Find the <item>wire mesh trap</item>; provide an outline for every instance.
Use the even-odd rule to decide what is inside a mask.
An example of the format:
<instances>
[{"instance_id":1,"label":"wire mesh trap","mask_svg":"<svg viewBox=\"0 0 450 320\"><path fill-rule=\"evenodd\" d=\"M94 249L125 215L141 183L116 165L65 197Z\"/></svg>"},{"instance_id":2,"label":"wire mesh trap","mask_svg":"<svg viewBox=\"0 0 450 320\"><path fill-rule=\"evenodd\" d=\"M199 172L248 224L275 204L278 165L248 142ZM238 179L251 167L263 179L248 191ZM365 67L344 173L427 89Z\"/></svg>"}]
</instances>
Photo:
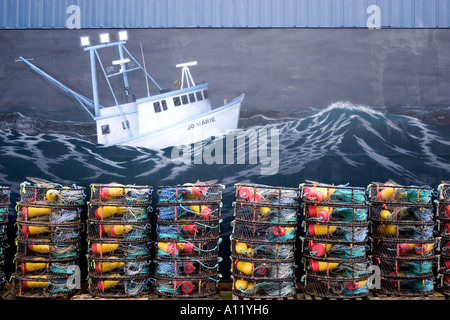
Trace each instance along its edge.
<instances>
[{"instance_id":1,"label":"wire mesh trap","mask_svg":"<svg viewBox=\"0 0 450 320\"><path fill-rule=\"evenodd\" d=\"M439 201L450 201L450 182L448 181L442 181L442 183L438 186L437 190L439 195L438 197Z\"/></svg>"},{"instance_id":2,"label":"wire mesh trap","mask_svg":"<svg viewBox=\"0 0 450 320\"><path fill-rule=\"evenodd\" d=\"M235 235L230 236L231 255L238 258L241 257L251 257L255 261L265 261L272 260L281 261L290 260L294 259L295 255L295 247L293 242L280 243L275 241L269 241L257 239L249 240L251 239L243 239L235 238Z\"/></svg>"},{"instance_id":3,"label":"wire mesh trap","mask_svg":"<svg viewBox=\"0 0 450 320\"><path fill-rule=\"evenodd\" d=\"M131 222L102 220L104 221L94 220L90 220L88 227L88 236L91 241L102 240L108 240L119 241L122 243L133 243L136 241L149 241L150 237L150 231L151 227L149 221L137 221Z\"/></svg>"},{"instance_id":4,"label":"wire mesh trap","mask_svg":"<svg viewBox=\"0 0 450 320\"><path fill-rule=\"evenodd\" d=\"M78 257L76 256L69 258L65 259L45 258L37 256L17 256L15 262L16 276L29 277L31 276L36 277L41 276L39 277L47 276L51 278L54 277L69 275L73 274L75 270L78 265Z\"/></svg>"},{"instance_id":5,"label":"wire mesh trap","mask_svg":"<svg viewBox=\"0 0 450 320\"><path fill-rule=\"evenodd\" d=\"M404 278L431 277L433 276L433 270L437 264L437 259L433 258L408 259L406 258L387 258L385 257L381 258L373 256L373 261L380 269L381 275L393 276L394 275L400 278Z\"/></svg>"},{"instance_id":6,"label":"wire mesh trap","mask_svg":"<svg viewBox=\"0 0 450 320\"><path fill-rule=\"evenodd\" d=\"M126 205L124 206L106 203L98 203L88 202L88 217L90 221L98 220L115 222L114 221L122 222L125 221L131 222L136 221L136 222L140 221L151 220L149 215L152 209L151 207L145 205L143 206L132 206Z\"/></svg>"},{"instance_id":7,"label":"wire mesh trap","mask_svg":"<svg viewBox=\"0 0 450 320\"><path fill-rule=\"evenodd\" d=\"M56 243L42 239L23 239L17 238L17 245L16 258L19 259L21 258L24 259L28 257L39 257L51 260L53 259L57 259L61 261L70 260L74 259L79 257L80 247L79 239L67 239L64 241L60 241Z\"/></svg>"},{"instance_id":8,"label":"wire mesh trap","mask_svg":"<svg viewBox=\"0 0 450 320\"><path fill-rule=\"evenodd\" d=\"M366 257L368 252L370 248L365 241L361 242L350 242L335 240L326 240L318 239L315 237L304 237L303 240L303 257L316 257L336 259L354 259L359 258Z\"/></svg>"},{"instance_id":9,"label":"wire mesh trap","mask_svg":"<svg viewBox=\"0 0 450 320\"><path fill-rule=\"evenodd\" d=\"M158 187L158 198L159 204L180 204L197 203L201 202L202 204L217 203L222 200L222 190L225 186L220 184L198 183L185 183L187 184L172 186L164 186Z\"/></svg>"},{"instance_id":10,"label":"wire mesh trap","mask_svg":"<svg viewBox=\"0 0 450 320\"><path fill-rule=\"evenodd\" d=\"M301 206L303 206L303 213L306 221L313 223L320 222L354 222L367 221L368 217L368 207L365 205L355 204L351 205L343 204L335 204L326 206L320 205L316 203L311 204L307 202Z\"/></svg>"},{"instance_id":11,"label":"wire mesh trap","mask_svg":"<svg viewBox=\"0 0 450 320\"><path fill-rule=\"evenodd\" d=\"M51 224L60 224L68 222L79 221L81 218L82 206L70 206L66 207L62 206L50 206L27 204L24 205L23 203L19 202L17 208L17 212L18 220L24 221L37 222Z\"/></svg>"},{"instance_id":12,"label":"wire mesh trap","mask_svg":"<svg viewBox=\"0 0 450 320\"><path fill-rule=\"evenodd\" d=\"M13 279L11 289L11 294L17 297L24 298L46 298L59 299L57 298L65 299L74 294L76 290L74 283L71 279L71 275L61 275L57 276L43 275L26 275L24 276L16 274Z\"/></svg>"},{"instance_id":13,"label":"wire mesh trap","mask_svg":"<svg viewBox=\"0 0 450 320\"><path fill-rule=\"evenodd\" d=\"M127 298L145 295L151 292L151 281L149 277L145 276L135 276L128 278L112 274L109 276L90 276L88 288L90 294L97 297L114 298Z\"/></svg>"},{"instance_id":14,"label":"wire mesh trap","mask_svg":"<svg viewBox=\"0 0 450 320\"><path fill-rule=\"evenodd\" d=\"M355 298L364 297L368 295L370 290L368 280L368 276L360 277L352 279L353 278L341 278L337 277L331 278L332 277L325 278L311 274L307 274L304 279L305 283L304 290L307 294L324 298L348 299Z\"/></svg>"},{"instance_id":15,"label":"wire mesh trap","mask_svg":"<svg viewBox=\"0 0 450 320\"><path fill-rule=\"evenodd\" d=\"M160 275L155 275L154 284L154 292L160 295L181 298L198 298L212 296L217 292L217 288L218 278L199 278L201 279L178 277L176 276L170 279L163 277L158 276Z\"/></svg>"},{"instance_id":16,"label":"wire mesh trap","mask_svg":"<svg viewBox=\"0 0 450 320\"><path fill-rule=\"evenodd\" d=\"M291 224L296 225L298 218L298 205L293 207L280 204L271 204L269 205L265 204L257 203L233 202L234 211L234 215L237 219L244 220L250 222L256 222L254 221L277 223Z\"/></svg>"},{"instance_id":17,"label":"wire mesh trap","mask_svg":"<svg viewBox=\"0 0 450 320\"><path fill-rule=\"evenodd\" d=\"M305 236L310 238L315 237L313 238L324 240L350 242L363 242L367 241L368 237L368 232L369 230L367 221L355 222L348 223L338 222L324 222L316 223L318 222L311 223L310 221L305 220L303 224L305 232Z\"/></svg>"},{"instance_id":18,"label":"wire mesh trap","mask_svg":"<svg viewBox=\"0 0 450 320\"><path fill-rule=\"evenodd\" d=\"M149 276L151 271L151 261L149 255L138 255L137 257L124 259L124 258L116 256L99 257L92 259L88 265L88 272L90 277L105 277L113 275L116 277L131 278L136 276L143 277Z\"/></svg>"},{"instance_id":19,"label":"wire mesh trap","mask_svg":"<svg viewBox=\"0 0 450 320\"><path fill-rule=\"evenodd\" d=\"M5 207L7 207L10 203L10 197L11 191L10 187L2 186L0 186L0 206Z\"/></svg>"},{"instance_id":20,"label":"wire mesh trap","mask_svg":"<svg viewBox=\"0 0 450 320\"><path fill-rule=\"evenodd\" d=\"M284 298L295 297L296 293L296 285L295 278L285 279L278 279L264 280L251 279L244 277L239 278L233 277L233 285L232 294L239 297L257 299L269 299Z\"/></svg>"},{"instance_id":21,"label":"wire mesh trap","mask_svg":"<svg viewBox=\"0 0 450 320\"><path fill-rule=\"evenodd\" d=\"M426 222L402 221L388 221L390 222L378 221L372 220L370 225L371 233L375 239L380 237L397 239L414 240L434 240L434 221Z\"/></svg>"},{"instance_id":22,"label":"wire mesh trap","mask_svg":"<svg viewBox=\"0 0 450 320\"><path fill-rule=\"evenodd\" d=\"M219 219L221 215L221 202L207 202L207 203L200 201L191 201L188 203L181 203L176 205L170 204L165 204L159 203L156 210L157 216L159 221L178 221L182 220L197 221L206 221L210 220Z\"/></svg>"},{"instance_id":23,"label":"wire mesh trap","mask_svg":"<svg viewBox=\"0 0 450 320\"><path fill-rule=\"evenodd\" d=\"M130 205L146 205L151 204L152 198L152 194L153 188L149 186L131 185L125 185L117 183L101 184L94 183L90 185L91 195L90 202L106 202L111 204Z\"/></svg>"},{"instance_id":24,"label":"wire mesh trap","mask_svg":"<svg viewBox=\"0 0 450 320\"><path fill-rule=\"evenodd\" d=\"M321 258L303 257L302 260L307 274L315 275L324 278L335 278L335 277L356 279L366 277L369 260L365 257L354 259Z\"/></svg>"},{"instance_id":25,"label":"wire mesh trap","mask_svg":"<svg viewBox=\"0 0 450 320\"><path fill-rule=\"evenodd\" d=\"M65 242L68 241L79 242L81 238L82 225L80 220L61 223L52 223L36 221L25 221L20 218L16 220L18 226L17 231L17 239L24 239L46 240L55 243Z\"/></svg>"},{"instance_id":26,"label":"wire mesh trap","mask_svg":"<svg viewBox=\"0 0 450 320\"><path fill-rule=\"evenodd\" d=\"M429 222L433 221L435 215L433 209L432 205L424 205L418 206L414 205L402 206L382 204L377 204L373 203L370 207L369 211L370 219L376 221L388 221L393 222L400 221L425 222Z\"/></svg>"},{"instance_id":27,"label":"wire mesh trap","mask_svg":"<svg viewBox=\"0 0 450 320\"><path fill-rule=\"evenodd\" d=\"M237 278L244 277L248 279L252 279L265 280L269 281L275 279L289 279L295 276L295 270L296 268L294 260L290 260L278 261L273 259L264 261L238 256L240 257L231 256L232 264L232 275Z\"/></svg>"},{"instance_id":28,"label":"wire mesh trap","mask_svg":"<svg viewBox=\"0 0 450 320\"><path fill-rule=\"evenodd\" d=\"M299 195L300 189L296 188L291 188L274 186L270 186L255 184L247 184L237 183L235 186L236 192L235 194L237 203L257 203L270 206L275 205L282 206L285 208L289 207L294 208L298 207L299 201Z\"/></svg>"},{"instance_id":29,"label":"wire mesh trap","mask_svg":"<svg viewBox=\"0 0 450 320\"><path fill-rule=\"evenodd\" d=\"M198 257L196 258L175 258L170 260L164 259L155 259L155 274L161 279L165 278L170 279L174 277L182 277L185 279L199 279L204 278L217 277L219 264L223 260L219 257L206 258Z\"/></svg>"},{"instance_id":30,"label":"wire mesh trap","mask_svg":"<svg viewBox=\"0 0 450 320\"><path fill-rule=\"evenodd\" d=\"M432 188L428 186L407 186L399 185L393 181L389 181L385 183L374 182L368 185L367 190L369 201L372 203L390 203L399 205L404 204L404 205L419 204L431 204L432 196Z\"/></svg>"},{"instance_id":31,"label":"wire mesh trap","mask_svg":"<svg viewBox=\"0 0 450 320\"><path fill-rule=\"evenodd\" d=\"M42 185L33 185L26 181L20 184L20 191L21 203L23 206L30 204L52 206L80 206L85 204L85 188L74 185L70 186L61 186L60 184Z\"/></svg>"},{"instance_id":32,"label":"wire mesh trap","mask_svg":"<svg viewBox=\"0 0 450 320\"><path fill-rule=\"evenodd\" d=\"M119 257L124 260L131 259L131 260L135 259L139 257L142 258L144 257L150 259L150 245L147 239L136 241L129 243L122 243L121 241L101 239L103 240L88 239L88 261L95 261L99 258L106 258Z\"/></svg>"},{"instance_id":33,"label":"wire mesh trap","mask_svg":"<svg viewBox=\"0 0 450 320\"><path fill-rule=\"evenodd\" d=\"M242 220L236 218L232 223L233 227L233 234L237 239L256 240L265 240L271 242L282 242L291 241L295 240L297 233L297 226L290 223L284 223L276 224L268 222L250 222Z\"/></svg>"},{"instance_id":34,"label":"wire mesh trap","mask_svg":"<svg viewBox=\"0 0 450 320\"><path fill-rule=\"evenodd\" d=\"M388 238L382 237L374 237L372 241L372 254L374 257L387 258L404 258L409 260L426 258L429 259L433 259L435 256L436 241L434 239L426 240L419 239L415 240L399 239Z\"/></svg>"},{"instance_id":35,"label":"wire mesh trap","mask_svg":"<svg viewBox=\"0 0 450 320\"><path fill-rule=\"evenodd\" d=\"M183 258L192 258L196 257L203 258L218 258L219 246L221 239L217 239L203 240L189 241L185 240L175 242L157 241L156 244L157 249L156 253L156 257L162 259L166 259L171 260L178 257Z\"/></svg>"},{"instance_id":36,"label":"wire mesh trap","mask_svg":"<svg viewBox=\"0 0 450 320\"><path fill-rule=\"evenodd\" d=\"M381 277L380 283L381 281L380 289L373 289L377 292L389 295L402 296L424 296L432 294L434 291L434 276L426 277L408 277L393 275L385 275Z\"/></svg>"},{"instance_id":37,"label":"wire mesh trap","mask_svg":"<svg viewBox=\"0 0 450 320\"><path fill-rule=\"evenodd\" d=\"M301 198L303 203L319 204L324 205L344 204L353 205L364 205L366 202L365 188L359 187L352 187L345 185L333 185L315 182L308 182L306 183L300 184L301 192Z\"/></svg>"},{"instance_id":38,"label":"wire mesh trap","mask_svg":"<svg viewBox=\"0 0 450 320\"><path fill-rule=\"evenodd\" d=\"M221 220L217 219L210 219L202 222L196 221L184 220L176 222L171 222L159 221L156 226L156 229L158 240L163 241L174 241L185 240L189 241L213 239L218 239L220 235L220 224Z\"/></svg>"}]
</instances>

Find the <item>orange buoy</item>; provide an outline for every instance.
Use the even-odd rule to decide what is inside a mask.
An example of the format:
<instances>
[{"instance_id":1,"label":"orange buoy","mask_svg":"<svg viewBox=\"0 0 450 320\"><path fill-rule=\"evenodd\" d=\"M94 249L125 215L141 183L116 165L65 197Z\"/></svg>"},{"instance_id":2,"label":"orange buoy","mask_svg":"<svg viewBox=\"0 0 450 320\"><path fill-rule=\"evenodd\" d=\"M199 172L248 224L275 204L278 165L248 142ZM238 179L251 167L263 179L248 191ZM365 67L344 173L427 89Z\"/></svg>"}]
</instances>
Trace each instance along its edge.
<instances>
[{"instance_id":1,"label":"orange buoy","mask_svg":"<svg viewBox=\"0 0 450 320\"><path fill-rule=\"evenodd\" d=\"M180 248L177 243L170 242L158 242L157 245L159 250L160 250L169 254L173 256L178 256L180 249Z\"/></svg>"},{"instance_id":2,"label":"orange buoy","mask_svg":"<svg viewBox=\"0 0 450 320\"><path fill-rule=\"evenodd\" d=\"M339 263L326 262L318 261L309 261L309 265L311 269L312 272L320 272L330 270L332 270L338 267L339 265Z\"/></svg>"},{"instance_id":3,"label":"orange buoy","mask_svg":"<svg viewBox=\"0 0 450 320\"><path fill-rule=\"evenodd\" d=\"M196 233L197 231L197 225L193 224L188 224L190 225L185 225L181 227L187 232L187 233L192 235Z\"/></svg>"},{"instance_id":4,"label":"orange buoy","mask_svg":"<svg viewBox=\"0 0 450 320\"><path fill-rule=\"evenodd\" d=\"M122 184L112 184L112 186L105 187L101 187L99 193L101 199L104 200L109 200L117 197L125 195L125 191Z\"/></svg>"},{"instance_id":5,"label":"orange buoy","mask_svg":"<svg viewBox=\"0 0 450 320\"><path fill-rule=\"evenodd\" d=\"M417 254L422 255L427 253L433 250L434 248L434 243L426 243L422 244L415 244L414 246L414 250Z\"/></svg>"},{"instance_id":6,"label":"orange buoy","mask_svg":"<svg viewBox=\"0 0 450 320\"><path fill-rule=\"evenodd\" d=\"M377 194L377 199L380 200L387 201L393 198L395 188L393 187L387 186L389 187L382 187L380 192L379 190Z\"/></svg>"},{"instance_id":7,"label":"orange buoy","mask_svg":"<svg viewBox=\"0 0 450 320\"><path fill-rule=\"evenodd\" d=\"M179 242L177 244L181 251L187 253L191 254L194 253L195 248L193 244L188 242Z\"/></svg>"},{"instance_id":8,"label":"orange buoy","mask_svg":"<svg viewBox=\"0 0 450 320\"><path fill-rule=\"evenodd\" d=\"M331 244L322 243L318 243L311 241L309 241L308 247L311 254L312 252L314 256L318 257L322 256L332 248L334 246Z\"/></svg>"},{"instance_id":9,"label":"orange buoy","mask_svg":"<svg viewBox=\"0 0 450 320\"><path fill-rule=\"evenodd\" d=\"M304 191L303 196L308 200L312 201L321 202L328 198L335 190L334 188L314 187L308 187L304 189Z\"/></svg>"},{"instance_id":10,"label":"orange buoy","mask_svg":"<svg viewBox=\"0 0 450 320\"><path fill-rule=\"evenodd\" d=\"M332 207L320 206L307 206L308 217L312 217L321 218L322 221L328 221L333 210L333 208Z\"/></svg>"},{"instance_id":11,"label":"orange buoy","mask_svg":"<svg viewBox=\"0 0 450 320\"><path fill-rule=\"evenodd\" d=\"M192 205L190 206L189 206L195 213L203 219L207 220L211 218L213 214L213 210L210 208L206 206L202 205Z\"/></svg>"}]
</instances>

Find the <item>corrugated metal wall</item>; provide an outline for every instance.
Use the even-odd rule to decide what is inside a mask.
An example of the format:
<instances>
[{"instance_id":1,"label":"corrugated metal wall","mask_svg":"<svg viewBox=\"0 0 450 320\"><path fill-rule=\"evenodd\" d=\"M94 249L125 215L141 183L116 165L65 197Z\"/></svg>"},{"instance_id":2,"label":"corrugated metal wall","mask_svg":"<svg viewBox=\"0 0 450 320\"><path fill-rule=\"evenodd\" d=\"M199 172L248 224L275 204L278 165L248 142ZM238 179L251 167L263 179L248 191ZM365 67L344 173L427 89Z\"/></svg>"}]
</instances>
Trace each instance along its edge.
<instances>
[{"instance_id":1,"label":"corrugated metal wall","mask_svg":"<svg viewBox=\"0 0 450 320\"><path fill-rule=\"evenodd\" d=\"M94 0L0 0L0 28L16 28L20 29L33 28L180 28L211 27L216 28L225 27L229 28L262 27L358 27L363 28L367 27L367 21L374 11L367 13L368 6L375 5L379 7L381 28L450 28L450 0Z\"/></svg>"}]
</instances>

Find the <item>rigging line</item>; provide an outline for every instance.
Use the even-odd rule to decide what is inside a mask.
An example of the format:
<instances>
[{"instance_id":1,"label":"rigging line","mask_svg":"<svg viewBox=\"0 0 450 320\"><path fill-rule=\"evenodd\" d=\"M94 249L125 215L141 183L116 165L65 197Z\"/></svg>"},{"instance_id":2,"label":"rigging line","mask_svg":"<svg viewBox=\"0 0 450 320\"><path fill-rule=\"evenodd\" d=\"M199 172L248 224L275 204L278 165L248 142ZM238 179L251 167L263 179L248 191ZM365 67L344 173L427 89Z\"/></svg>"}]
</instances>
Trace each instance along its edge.
<instances>
[{"instance_id":1,"label":"rigging line","mask_svg":"<svg viewBox=\"0 0 450 320\"><path fill-rule=\"evenodd\" d=\"M143 61L144 71L146 75L147 73L145 59L144 53L143 50L142 43L140 40L140 44L142 59ZM148 81L148 77L146 76L145 76L147 92L147 96L150 97L149 85Z\"/></svg>"}]
</instances>

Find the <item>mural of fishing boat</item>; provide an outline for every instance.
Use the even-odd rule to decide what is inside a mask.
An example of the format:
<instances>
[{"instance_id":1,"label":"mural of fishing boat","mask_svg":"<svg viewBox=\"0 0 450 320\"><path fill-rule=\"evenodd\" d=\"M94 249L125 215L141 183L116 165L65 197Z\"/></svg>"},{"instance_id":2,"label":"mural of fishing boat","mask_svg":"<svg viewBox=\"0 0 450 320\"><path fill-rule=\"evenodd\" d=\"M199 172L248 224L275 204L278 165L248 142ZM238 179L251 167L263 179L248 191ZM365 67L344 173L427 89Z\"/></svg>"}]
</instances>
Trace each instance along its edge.
<instances>
[{"instance_id":1,"label":"mural of fishing boat","mask_svg":"<svg viewBox=\"0 0 450 320\"><path fill-rule=\"evenodd\" d=\"M80 37L80 41L85 52L89 52L93 98L91 99L71 89L32 63L27 59L21 57L15 62L24 62L35 72L49 81L60 90L76 99L84 109L96 121L97 137L97 143L108 146L113 145L123 145L141 147L157 150L173 146L185 145L201 141L214 136L220 136L237 129L241 104L244 98L243 94L220 107L212 109L210 98L208 93L209 83L195 83L191 74L189 67L197 65L197 61L178 64L176 68L181 68L181 80L176 80L174 90L161 88L158 84L146 70L145 63L139 63L125 46L128 39L127 31L118 31L118 41L110 42L108 33L99 34L100 44L91 45L89 36ZM138 98L130 86L129 76L136 71L144 73L148 95ZM100 103L97 73L103 74L114 102L111 106L104 106ZM118 51L118 59L113 61L109 65L105 64L99 54L101 50L115 47ZM111 79L118 76L123 78L123 88L119 91L113 89ZM157 93L150 95L149 83L154 83L157 89Z\"/></svg>"}]
</instances>

